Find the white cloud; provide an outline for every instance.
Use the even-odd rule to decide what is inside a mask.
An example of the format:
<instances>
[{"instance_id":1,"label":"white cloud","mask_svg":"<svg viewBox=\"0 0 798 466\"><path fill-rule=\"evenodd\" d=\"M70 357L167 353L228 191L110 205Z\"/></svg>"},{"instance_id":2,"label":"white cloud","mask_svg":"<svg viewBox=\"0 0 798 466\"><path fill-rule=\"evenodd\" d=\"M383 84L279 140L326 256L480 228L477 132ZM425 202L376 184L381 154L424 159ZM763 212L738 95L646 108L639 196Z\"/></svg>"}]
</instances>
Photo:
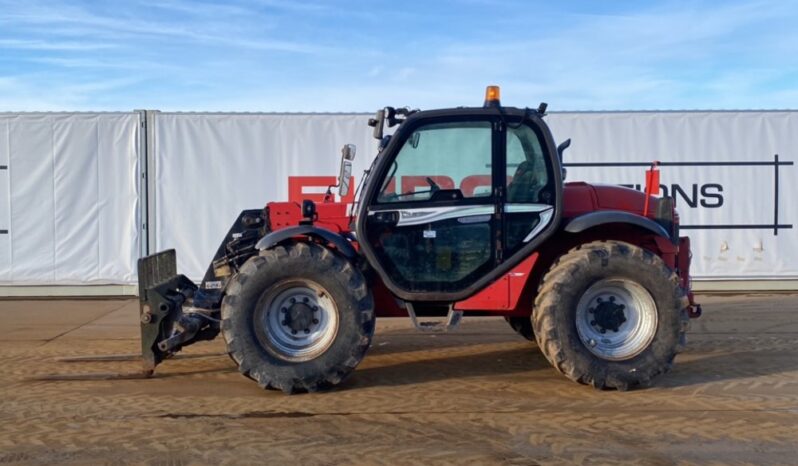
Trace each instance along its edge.
<instances>
[{"instance_id":1,"label":"white cloud","mask_svg":"<svg viewBox=\"0 0 798 466\"><path fill-rule=\"evenodd\" d=\"M113 44L90 42L48 41L43 40L0 39L0 49L37 50L62 51L90 51L103 49L114 48Z\"/></svg>"},{"instance_id":2,"label":"white cloud","mask_svg":"<svg viewBox=\"0 0 798 466\"><path fill-rule=\"evenodd\" d=\"M787 2L761 0L718 3L671 1L653 6L639 3L617 14L569 13L561 4L532 8L524 1L507 8L521 13L486 19L464 17L463 8L482 9L472 1L432 6L415 15L410 8L355 8L344 4L266 0L236 0L220 3L179 0L142 0L104 5L51 0L0 1L0 48L14 52L0 60L0 76L16 75L25 66L33 67L24 87L17 82L13 98L0 86L0 110L9 102L50 103L55 106L132 108L145 106L167 110L366 111L388 104L427 108L480 104L485 84L500 84L506 104L536 106L541 99L549 102L552 110L798 107L798 96L792 89L798 74L798 57L792 52L798 40L798 10ZM471 29L469 20L482 25Z\"/></svg>"}]
</instances>

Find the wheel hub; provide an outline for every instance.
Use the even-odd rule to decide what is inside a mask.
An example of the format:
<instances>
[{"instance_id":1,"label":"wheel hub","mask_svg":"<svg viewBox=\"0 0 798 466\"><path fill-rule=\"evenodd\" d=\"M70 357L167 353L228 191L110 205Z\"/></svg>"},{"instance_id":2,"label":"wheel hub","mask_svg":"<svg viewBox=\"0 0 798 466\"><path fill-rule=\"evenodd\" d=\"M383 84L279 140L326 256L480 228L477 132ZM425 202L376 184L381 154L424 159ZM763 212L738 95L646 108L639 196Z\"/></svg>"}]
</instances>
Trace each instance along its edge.
<instances>
[{"instance_id":1,"label":"wheel hub","mask_svg":"<svg viewBox=\"0 0 798 466\"><path fill-rule=\"evenodd\" d=\"M309 305L304 302L297 302L286 308L282 308L284 318L281 324L289 328L293 332L298 332L302 331L306 333L310 333L310 329L313 324L318 322L318 320L314 318L314 313L318 311L318 306L312 305L314 306Z\"/></svg>"},{"instance_id":2,"label":"wheel hub","mask_svg":"<svg viewBox=\"0 0 798 466\"><path fill-rule=\"evenodd\" d=\"M591 325L596 326L603 335L608 329L618 333L621 325L627 321L627 319L624 313L625 305L616 303L616 298L611 295L607 301L600 297L596 301L597 306L588 310L594 316L594 320L590 321Z\"/></svg>"},{"instance_id":3,"label":"wheel hub","mask_svg":"<svg viewBox=\"0 0 798 466\"><path fill-rule=\"evenodd\" d=\"M317 283L306 280L291 280L275 286L264 293L258 305L256 318L259 323L256 333L265 348L281 359L292 361L304 361L324 352L332 343L338 330L338 314L336 306L329 294Z\"/></svg>"},{"instance_id":4,"label":"wheel hub","mask_svg":"<svg viewBox=\"0 0 798 466\"><path fill-rule=\"evenodd\" d=\"M651 294L642 286L633 280L613 277L599 280L585 290L576 307L575 316L577 332L586 349L602 359L618 361L632 358L644 351L652 341L657 330L657 307Z\"/></svg>"}]
</instances>

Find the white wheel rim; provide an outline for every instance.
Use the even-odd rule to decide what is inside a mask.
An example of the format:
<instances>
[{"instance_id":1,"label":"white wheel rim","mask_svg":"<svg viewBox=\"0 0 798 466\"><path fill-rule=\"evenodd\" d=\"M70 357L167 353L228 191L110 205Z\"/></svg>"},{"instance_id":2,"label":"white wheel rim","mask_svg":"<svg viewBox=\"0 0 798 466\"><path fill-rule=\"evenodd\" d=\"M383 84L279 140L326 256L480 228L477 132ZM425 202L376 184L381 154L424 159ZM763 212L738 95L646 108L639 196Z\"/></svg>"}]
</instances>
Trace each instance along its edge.
<instances>
[{"instance_id":1,"label":"white wheel rim","mask_svg":"<svg viewBox=\"0 0 798 466\"><path fill-rule=\"evenodd\" d=\"M658 320L656 303L650 293L642 286L631 280L619 278L611 278L598 281L588 288L578 302L576 312L576 327L581 341L591 353L605 360L619 361L633 358L643 352L652 341L656 333Z\"/></svg>"},{"instance_id":2,"label":"white wheel rim","mask_svg":"<svg viewBox=\"0 0 798 466\"><path fill-rule=\"evenodd\" d=\"M276 286L265 295L259 303L255 316L258 337L267 349L275 355L287 361L304 361L312 359L325 352L333 342L337 333L339 321L337 307L327 291L316 283L304 280L300 282L291 282Z\"/></svg>"}]
</instances>

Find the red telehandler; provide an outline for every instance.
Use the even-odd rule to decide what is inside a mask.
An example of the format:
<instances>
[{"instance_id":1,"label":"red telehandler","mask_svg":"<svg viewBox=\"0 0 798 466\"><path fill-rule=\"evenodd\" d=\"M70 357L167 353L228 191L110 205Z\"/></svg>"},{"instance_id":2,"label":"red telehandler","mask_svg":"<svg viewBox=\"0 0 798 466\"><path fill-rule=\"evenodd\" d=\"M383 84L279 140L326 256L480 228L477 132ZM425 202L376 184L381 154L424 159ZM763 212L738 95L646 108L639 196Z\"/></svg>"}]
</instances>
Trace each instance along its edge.
<instances>
[{"instance_id":1,"label":"red telehandler","mask_svg":"<svg viewBox=\"0 0 798 466\"><path fill-rule=\"evenodd\" d=\"M483 106L423 111L386 107L369 120L380 146L352 205L333 201L332 187L343 197L349 194L354 146L344 146L337 186L331 186L324 202L270 202L265 208L243 211L233 223L199 286L176 272L174 249L139 260L142 347L145 375L184 346L222 334L229 354L242 373L262 386L290 393L321 390L337 385L353 371L370 347L377 317L409 316L420 331L445 331L455 328L463 315L503 316L515 331L536 343L550 363L571 380L601 388L625 389L646 384L669 369L684 341L688 318L701 315L690 290L690 238L679 236L679 222L672 198L658 198L624 187L565 182L562 154L570 140L557 147L544 120L546 104L532 110L500 106L498 87L490 86ZM392 135L383 135L385 127L396 128Z\"/></svg>"}]
</instances>

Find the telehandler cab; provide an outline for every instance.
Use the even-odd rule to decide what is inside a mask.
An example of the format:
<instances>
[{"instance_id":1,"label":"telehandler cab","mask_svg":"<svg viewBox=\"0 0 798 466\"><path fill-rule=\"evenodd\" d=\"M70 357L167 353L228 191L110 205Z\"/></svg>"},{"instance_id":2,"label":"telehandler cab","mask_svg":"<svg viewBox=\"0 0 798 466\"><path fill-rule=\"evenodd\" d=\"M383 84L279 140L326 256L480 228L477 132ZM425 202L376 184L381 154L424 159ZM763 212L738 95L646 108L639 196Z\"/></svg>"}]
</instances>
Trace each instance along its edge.
<instances>
[{"instance_id":1,"label":"telehandler cab","mask_svg":"<svg viewBox=\"0 0 798 466\"><path fill-rule=\"evenodd\" d=\"M688 318L701 315L690 291L690 238L679 236L679 221L672 198L658 198L623 187L564 182L562 155L570 140L557 147L545 122L545 103L537 109L501 107L498 87L489 86L483 107L430 110L383 108L369 121L380 148L352 205L334 201L330 187L324 202L269 202L264 209L242 211L229 230L199 286L176 272L174 249L143 258L139 262L141 335L145 374L151 374L156 365L188 344L222 335L239 371L263 387L291 392L324 390L343 381L363 358L372 340L376 317L409 316L419 330L444 331L455 328L463 315L503 316L516 332L536 343L552 365L570 379L599 388L625 389L646 384L669 369L684 340ZM355 146L344 146L337 188L341 197L348 195ZM396 128L392 135L383 135L385 126Z\"/></svg>"}]
</instances>

